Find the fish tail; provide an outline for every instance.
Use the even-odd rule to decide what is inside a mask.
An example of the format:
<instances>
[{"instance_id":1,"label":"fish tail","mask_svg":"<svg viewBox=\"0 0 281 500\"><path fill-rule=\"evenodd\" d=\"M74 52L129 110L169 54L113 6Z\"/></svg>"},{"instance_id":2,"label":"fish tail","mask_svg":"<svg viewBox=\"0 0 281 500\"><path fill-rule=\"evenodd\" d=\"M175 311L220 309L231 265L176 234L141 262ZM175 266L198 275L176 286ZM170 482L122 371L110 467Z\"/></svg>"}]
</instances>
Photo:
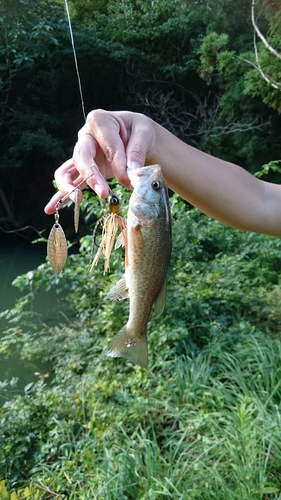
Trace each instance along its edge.
<instances>
[{"instance_id":1,"label":"fish tail","mask_svg":"<svg viewBox=\"0 0 281 500\"><path fill-rule=\"evenodd\" d=\"M107 355L113 357L123 357L136 364L141 366L145 368L148 366L148 360L147 341L146 334L137 337L132 330L125 325L111 341L109 344L107 351Z\"/></svg>"}]
</instances>

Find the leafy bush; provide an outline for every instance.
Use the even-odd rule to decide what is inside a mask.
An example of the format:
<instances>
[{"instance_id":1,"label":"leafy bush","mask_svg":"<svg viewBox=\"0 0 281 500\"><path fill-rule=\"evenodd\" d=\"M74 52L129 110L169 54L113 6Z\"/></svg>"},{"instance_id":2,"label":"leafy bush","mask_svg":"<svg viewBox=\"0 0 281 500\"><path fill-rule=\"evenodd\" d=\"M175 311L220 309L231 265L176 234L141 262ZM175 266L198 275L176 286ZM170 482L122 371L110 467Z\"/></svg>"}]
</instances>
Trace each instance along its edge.
<instances>
[{"instance_id":1,"label":"leafy bush","mask_svg":"<svg viewBox=\"0 0 281 500\"><path fill-rule=\"evenodd\" d=\"M174 195L171 200L173 219L173 248L166 311L156 322L152 314L148 329L150 366L147 371L120 359L114 360L103 356L107 343L126 321L129 303L111 303L105 298L109 287L123 272L122 251L116 251L112 257L110 274L103 275L102 263L89 273L90 236L82 238L80 254L70 256L65 269L59 276L53 274L48 263L16 279L15 284L25 293L13 309L1 315L6 322L6 333L1 343L1 350L8 356L16 355L29 360L39 358L52 363L53 369L51 384L43 380L27 385L24 396L15 396L0 409L0 480L0 487L7 497L14 491L14 498L86 500L100 499L113 500L132 499L251 500L280 498L281 482L280 412L281 396L281 347L279 332L281 322L279 276L281 265L280 241L275 238L232 230L188 207ZM61 323L51 328L33 308L40 288L58 295L58 306L65 308ZM100 213L99 202L86 201L87 212Z\"/></svg>"}]
</instances>

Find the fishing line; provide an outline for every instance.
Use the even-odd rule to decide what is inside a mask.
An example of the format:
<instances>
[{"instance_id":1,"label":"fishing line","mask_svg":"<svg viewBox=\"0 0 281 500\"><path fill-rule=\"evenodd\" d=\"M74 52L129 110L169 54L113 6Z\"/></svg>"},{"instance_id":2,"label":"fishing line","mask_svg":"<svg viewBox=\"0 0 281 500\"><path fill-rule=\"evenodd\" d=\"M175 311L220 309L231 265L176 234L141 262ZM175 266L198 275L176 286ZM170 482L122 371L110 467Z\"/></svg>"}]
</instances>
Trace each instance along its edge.
<instances>
[{"instance_id":1,"label":"fishing line","mask_svg":"<svg viewBox=\"0 0 281 500\"><path fill-rule=\"evenodd\" d=\"M82 111L85 122L86 122L86 116L84 102L82 88L79 69L78 64L73 34L72 25L69 11L68 2L67 0L64 0L67 16L69 28L72 47L76 71L78 82L80 97L81 101Z\"/></svg>"},{"instance_id":2,"label":"fishing line","mask_svg":"<svg viewBox=\"0 0 281 500\"><path fill-rule=\"evenodd\" d=\"M64 202L68 199L71 194L75 192L74 228L77 234L79 222L79 194L80 188L95 172L104 180L104 178L94 162L91 164L91 173L69 192L58 201L55 206L55 222L48 237L47 246L47 253L49 260L51 266L56 273L60 273L64 266L67 258L67 243L65 235L59 220L59 210ZM122 217L118 213L121 207L121 203L118 197L112 191L109 186L109 191L111 195L109 206L110 213L104 218L103 239L98 253L92 265L96 265L100 252L103 251L105 256L105 271L109 269L109 258L112 250L115 237L118 229L125 231L125 224ZM82 111L85 122L87 121L86 115L80 75L77 58L71 21L69 9L67 0L64 0L67 16L71 42L75 65L81 102Z\"/></svg>"},{"instance_id":3,"label":"fishing line","mask_svg":"<svg viewBox=\"0 0 281 500\"><path fill-rule=\"evenodd\" d=\"M67 17L73 54L75 65L76 72L78 83L80 97L83 116L86 123L87 119L85 109L83 94L81 81L79 68L78 63L76 50L74 40L72 25L68 4L68 0L64 0ZM77 191L83 183L89 179L93 174L94 170L104 179L102 175L94 163L91 166L92 173L89 175L71 191L61 199L59 201L56 207L56 209L68 198L70 194ZM109 191L112 197L114 195L110 187L109 186Z\"/></svg>"}]
</instances>

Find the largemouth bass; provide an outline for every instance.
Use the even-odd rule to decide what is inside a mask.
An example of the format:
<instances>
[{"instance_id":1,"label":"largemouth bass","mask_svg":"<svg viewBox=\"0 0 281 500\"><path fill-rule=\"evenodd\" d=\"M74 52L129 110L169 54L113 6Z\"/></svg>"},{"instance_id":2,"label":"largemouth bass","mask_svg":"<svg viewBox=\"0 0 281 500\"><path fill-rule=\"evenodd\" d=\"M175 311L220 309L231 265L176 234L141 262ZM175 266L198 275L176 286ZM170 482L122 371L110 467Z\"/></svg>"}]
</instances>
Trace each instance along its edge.
<instances>
[{"instance_id":1,"label":"largemouth bass","mask_svg":"<svg viewBox=\"0 0 281 500\"><path fill-rule=\"evenodd\" d=\"M146 330L149 317L153 304L157 315L161 314L164 310L166 294L166 278L171 252L171 219L167 186L159 164L140 168L128 170L128 175L134 189L130 199L127 220L127 239L125 247L125 275L113 287L107 296L112 300L120 300L129 297L130 301L129 319L127 323L111 341L108 347L107 354L113 357L123 357L143 367L147 367L148 359Z\"/></svg>"}]
</instances>

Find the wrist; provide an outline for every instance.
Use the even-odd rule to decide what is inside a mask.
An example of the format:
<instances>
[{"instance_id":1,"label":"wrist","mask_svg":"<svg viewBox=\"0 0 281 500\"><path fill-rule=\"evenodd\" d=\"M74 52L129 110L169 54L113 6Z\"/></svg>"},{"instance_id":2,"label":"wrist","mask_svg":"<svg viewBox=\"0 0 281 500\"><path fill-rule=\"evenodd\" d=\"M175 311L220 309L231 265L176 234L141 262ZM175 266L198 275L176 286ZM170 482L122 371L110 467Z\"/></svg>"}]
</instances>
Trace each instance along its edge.
<instances>
[{"instance_id":1,"label":"wrist","mask_svg":"<svg viewBox=\"0 0 281 500\"><path fill-rule=\"evenodd\" d=\"M152 129L151 136L151 145L149 149L146 154L146 158L145 163L146 165L159 164L162 166L160 161L162 156L161 153L162 149L160 129L164 130L162 126L157 123L150 118L148 118L150 122L150 128Z\"/></svg>"}]
</instances>

